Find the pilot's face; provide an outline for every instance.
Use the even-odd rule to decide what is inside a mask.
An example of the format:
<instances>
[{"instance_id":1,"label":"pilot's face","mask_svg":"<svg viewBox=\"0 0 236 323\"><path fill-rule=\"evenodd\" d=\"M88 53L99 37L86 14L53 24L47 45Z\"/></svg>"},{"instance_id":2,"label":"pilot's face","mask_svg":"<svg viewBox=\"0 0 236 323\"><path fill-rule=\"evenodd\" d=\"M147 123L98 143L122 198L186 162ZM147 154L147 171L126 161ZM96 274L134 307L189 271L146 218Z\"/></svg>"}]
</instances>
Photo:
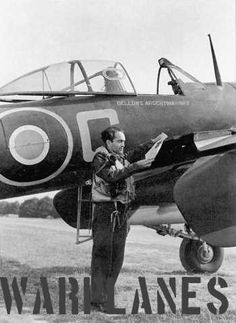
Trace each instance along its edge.
<instances>
[{"instance_id":1,"label":"pilot's face","mask_svg":"<svg viewBox=\"0 0 236 323\"><path fill-rule=\"evenodd\" d=\"M113 141L107 140L107 146L110 151L120 155L122 155L124 154L125 140L126 140L125 136L123 132L122 132L119 131L115 133L115 137L114 137Z\"/></svg>"}]
</instances>

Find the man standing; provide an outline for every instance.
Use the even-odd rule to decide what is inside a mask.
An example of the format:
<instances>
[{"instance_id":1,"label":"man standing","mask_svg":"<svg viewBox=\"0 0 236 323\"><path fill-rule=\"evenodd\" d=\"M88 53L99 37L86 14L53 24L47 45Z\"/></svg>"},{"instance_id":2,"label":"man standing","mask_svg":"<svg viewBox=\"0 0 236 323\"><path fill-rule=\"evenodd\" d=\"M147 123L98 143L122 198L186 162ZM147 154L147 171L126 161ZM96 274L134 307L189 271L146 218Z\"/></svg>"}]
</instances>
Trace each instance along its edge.
<instances>
[{"instance_id":1,"label":"man standing","mask_svg":"<svg viewBox=\"0 0 236 323\"><path fill-rule=\"evenodd\" d=\"M129 156L124 156L125 139L125 135L123 131L117 127L109 127L102 132L102 138L104 146L97 148L93 163L94 171L92 189L92 199L94 204L93 221L92 225L93 243L91 269L91 301L92 309L105 312L106 310L108 298L108 280L109 282L109 288L113 288L120 272L123 263L125 246L127 231L127 213L130 202L134 199L134 187L132 175L139 170L145 168L150 167L153 160L148 160L144 159L131 163L134 156L134 152L139 153L138 156L149 149L155 141L155 139L144 145L142 145Z\"/></svg>"}]
</instances>

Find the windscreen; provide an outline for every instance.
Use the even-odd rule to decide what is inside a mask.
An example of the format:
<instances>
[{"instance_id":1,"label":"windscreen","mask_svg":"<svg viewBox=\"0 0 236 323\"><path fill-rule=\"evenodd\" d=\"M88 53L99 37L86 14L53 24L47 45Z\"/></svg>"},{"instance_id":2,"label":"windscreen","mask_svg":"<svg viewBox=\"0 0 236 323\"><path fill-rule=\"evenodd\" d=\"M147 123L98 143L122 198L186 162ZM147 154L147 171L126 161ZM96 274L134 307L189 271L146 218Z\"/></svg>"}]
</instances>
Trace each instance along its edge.
<instances>
[{"instance_id":1,"label":"windscreen","mask_svg":"<svg viewBox=\"0 0 236 323\"><path fill-rule=\"evenodd\" d=\"M165 58L161 58L159 61L160 66L158 75L157 88L157 94L164 94L171 95L169 94L182 95L188 94L200 90L205 89L205 85L198 80L194 77L179 67L173 64Z\"/></svg>"}]
</instances>

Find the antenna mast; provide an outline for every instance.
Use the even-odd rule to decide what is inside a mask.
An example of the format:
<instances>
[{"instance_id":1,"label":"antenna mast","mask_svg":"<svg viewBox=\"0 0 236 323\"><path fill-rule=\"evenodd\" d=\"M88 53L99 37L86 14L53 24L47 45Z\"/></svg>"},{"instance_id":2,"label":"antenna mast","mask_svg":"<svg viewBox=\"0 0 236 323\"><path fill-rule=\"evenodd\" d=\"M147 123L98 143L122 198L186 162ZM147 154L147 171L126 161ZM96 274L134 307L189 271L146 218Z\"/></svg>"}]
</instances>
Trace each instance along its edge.
<instances>
[{"instance_id":1,"label":"antenna mast","mask_svg":"<svg viewBox=\"0 0 236 323\"><path fill-rule=\"evenodd\" d=\"M222 86L222 83L220 74L219 70L218 65L215 54L214 49L211 38L210 34L208 34L209 39L210 43L211 51L213 62L215 75L216 81L216 85L221 86Z\"/></svg>"}]
</instances>

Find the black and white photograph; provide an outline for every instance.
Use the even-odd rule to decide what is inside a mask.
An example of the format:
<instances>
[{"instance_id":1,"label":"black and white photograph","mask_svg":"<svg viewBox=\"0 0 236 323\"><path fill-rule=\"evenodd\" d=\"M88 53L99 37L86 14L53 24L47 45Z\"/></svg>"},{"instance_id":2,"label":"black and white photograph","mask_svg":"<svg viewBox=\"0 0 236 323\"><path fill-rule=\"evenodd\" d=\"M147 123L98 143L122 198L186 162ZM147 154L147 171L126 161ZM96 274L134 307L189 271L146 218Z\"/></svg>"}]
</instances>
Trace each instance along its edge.
<instances>
[{"instance_id":1,"label":"black and white photograph","mask_svg":"<svg viewBox=\"0 0 236 323\"><path fill-rule=\"evenodd\" d=\"M236 321L236 22L236 0L120 0L0 0L0 292L0 323L51 323L96 322L143 323L232 322Z\"/></svg>"}]
</instances>

